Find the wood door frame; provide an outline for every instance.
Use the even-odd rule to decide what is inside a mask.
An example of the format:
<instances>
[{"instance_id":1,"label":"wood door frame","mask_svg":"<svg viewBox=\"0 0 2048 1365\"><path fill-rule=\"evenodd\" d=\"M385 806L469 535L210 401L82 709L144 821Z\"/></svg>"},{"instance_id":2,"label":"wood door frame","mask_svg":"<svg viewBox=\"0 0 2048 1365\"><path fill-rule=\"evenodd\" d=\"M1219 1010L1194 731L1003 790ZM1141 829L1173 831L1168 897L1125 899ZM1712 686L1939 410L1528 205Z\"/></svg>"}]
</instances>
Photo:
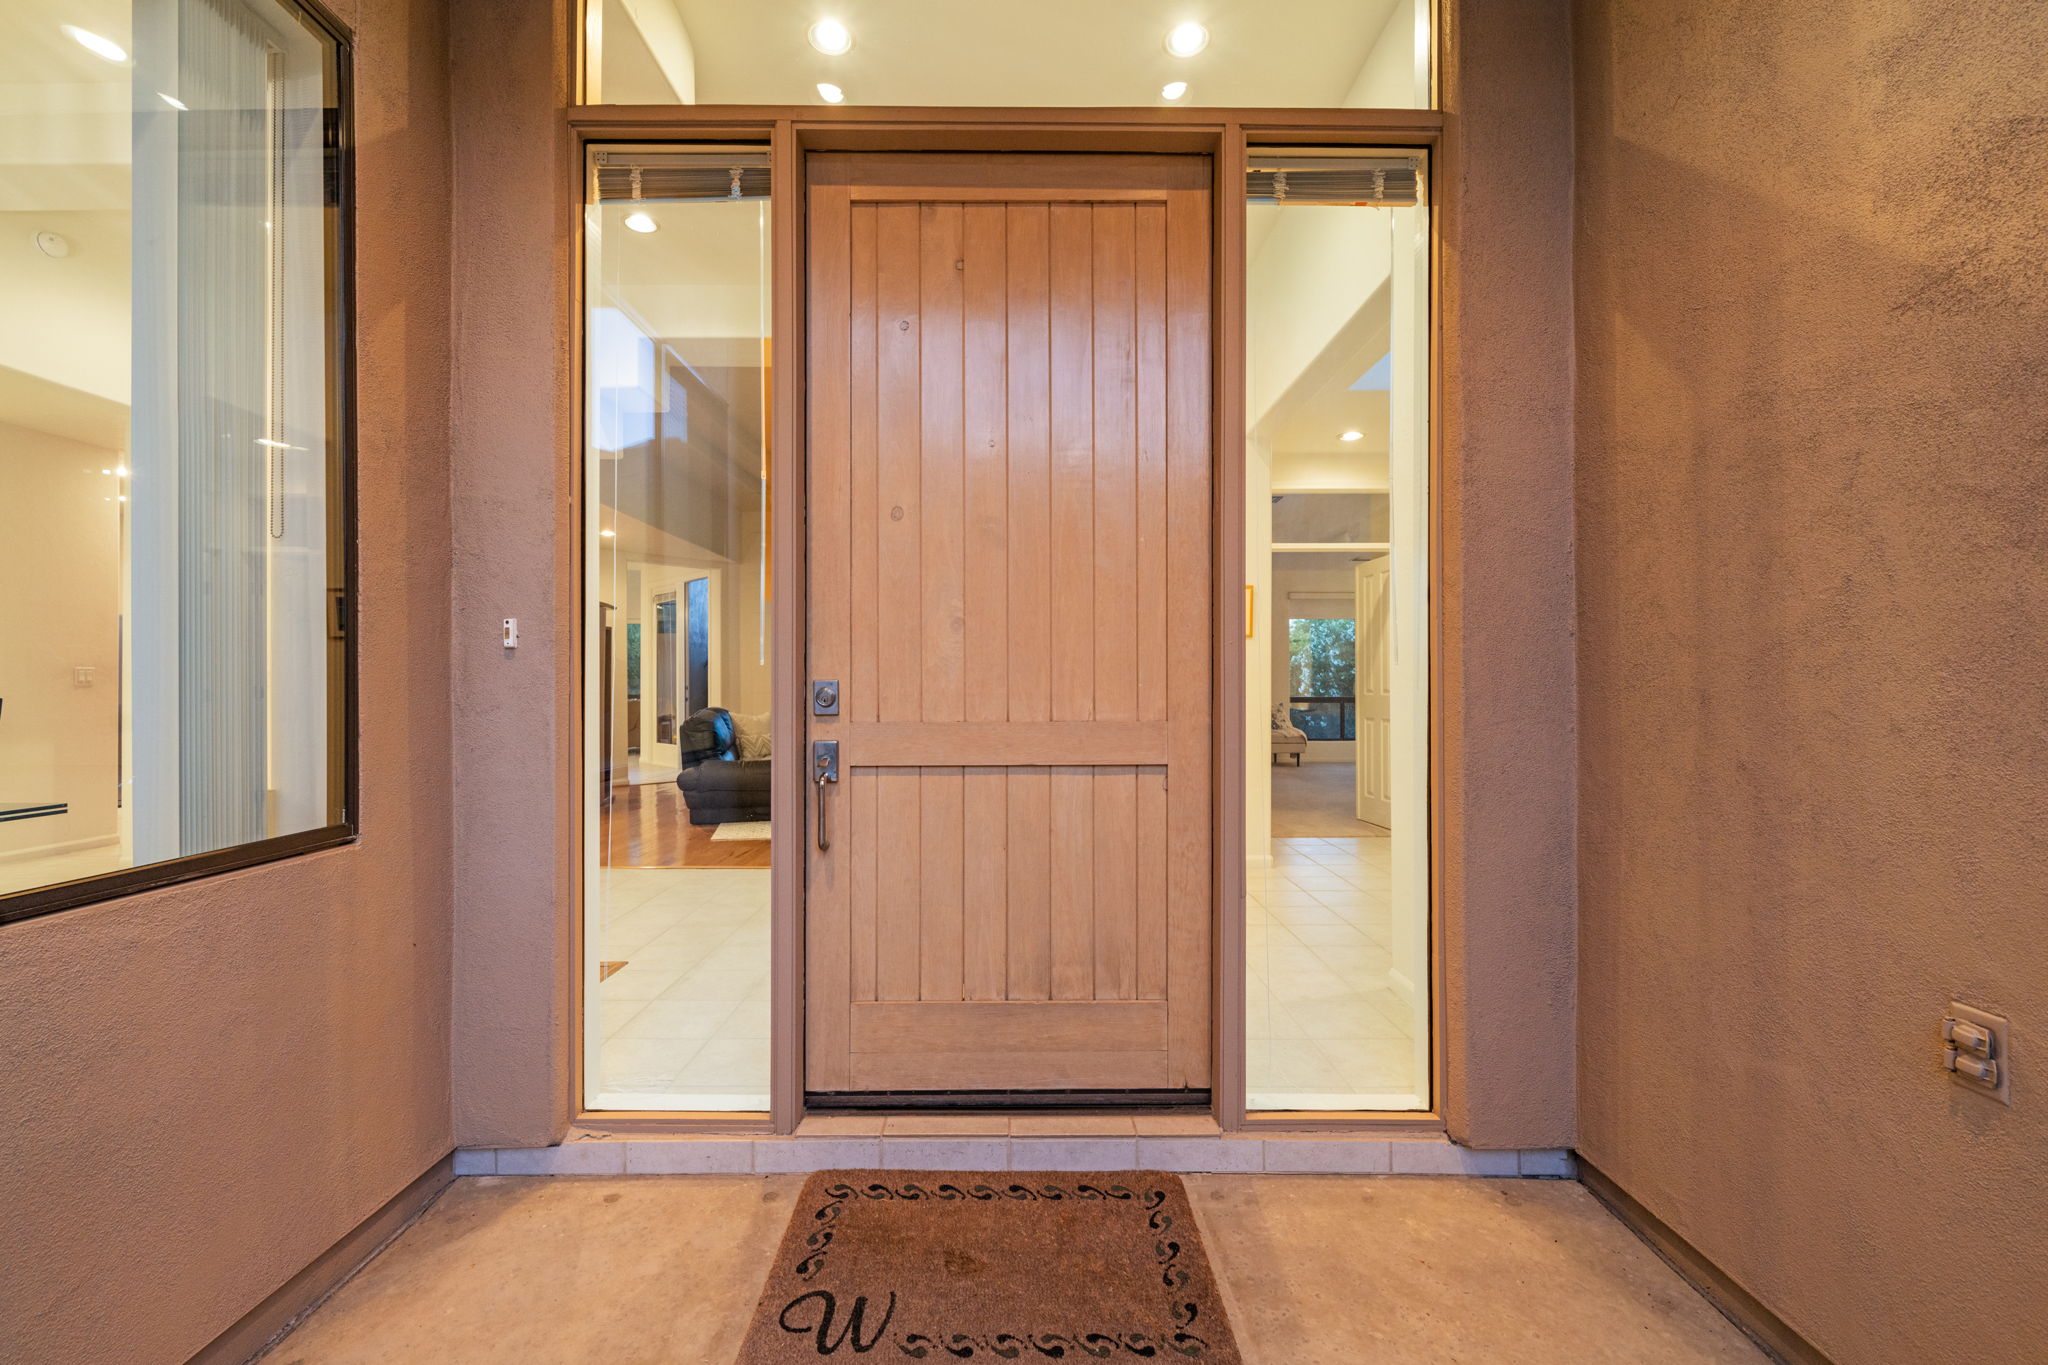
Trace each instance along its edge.
<instances>
[{"instance_id":1,"label":"wood door frame","mask_svg":"<svg viewBox=\"0 0 2048 1365\"><path fill-rule=\"evenodd\" d=\"M583 355L585 153L594 143L765 143L771 155L771 327L777 356L798 358L779 367L771 394L772 470L807 470L805 361L807 357L806 155L813 151L910 151L1176 153L1212 157L1212 577L1214 615L1212 685L1212 1109L1223 1132L1315 1129L1412 1134L1443 1131L1447 1077L1445 1035L1446 968L1441 825L1443 778L1441 581L1446 538L1441 516L1444 221L1456 208L1445 117L1435 110L687 106L572 106L563 119L564 150L572 210L568 336L575 356ZM1429 597L1429 887L1431 1111L1347 1114L1245 1113L1244 651L1223 646L1241 639L1244 571L1245 222L1240 191L1250 145L1415 148L1430 156ZM803 764L778 764L770 805L775 827L805 835L777 840L771 848L771 1109L762 1117L668 1111L585 1111L587 960L583 938L582 841L591 837L584 801L587 720L578 720L570 766L578 874L572 880L570 1111L615 1130L794 1132L804 1115L804 884L810 796ZM805 479L783 479L771 506L772 648L778 660L806 659ZM808 706L807 672L784 664L772 683L773 745L782 754L801 752ZM572 400L574 564L584 562L584 392L580 377ZM570 714L581 719L588 708L586 665L578 658ZM576 639L586 649L585 591L578 589Z\"/></svg>"}]
</instances>

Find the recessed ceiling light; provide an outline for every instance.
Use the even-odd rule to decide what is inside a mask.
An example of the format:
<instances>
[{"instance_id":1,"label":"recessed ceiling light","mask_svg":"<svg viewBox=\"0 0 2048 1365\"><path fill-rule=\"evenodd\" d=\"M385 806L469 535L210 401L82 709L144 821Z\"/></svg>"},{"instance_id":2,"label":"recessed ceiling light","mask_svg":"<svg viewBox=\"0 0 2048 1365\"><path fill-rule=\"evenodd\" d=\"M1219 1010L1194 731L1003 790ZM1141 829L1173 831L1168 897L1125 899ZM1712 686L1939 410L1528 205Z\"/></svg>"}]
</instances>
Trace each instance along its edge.
<instances>
[{"instance_id":1,"label":"recessed ceiling light","mask_svg":"<svg viewBox=\"0 0 2048 1365\"><path fill-rule=\"evenodd\" d=\"M627 215L623 220L624 226L638 233L651 233L658 230L658 224L650 215L643 211L635 211Z\"/></svg>"},{"instance_id":2,"label":"recessed ceiling light","mask_svg":"<svg viewBox=\"0 0 2048 1365\"><path fill-rule=\"evenodd\" d=\"M826 18L813 23L807 31L807 39L815 49L827 55L836 56L845 54L853 46L853 38L849 29L837 19Z\"/></svg>"},{"instance_id":3,"label":"recessed ceiling light","mask_svg":"<svg viewBox=\"0 0 2048 1365\"><path fill-rule=\"evenodd\" d=\"M1166 35L1165 44L1168 52L1177 57L1190 57L1203 51L1209 43L1210 32L1200 23L1189 21L1176 26Z\"/></svg>"},{"instance_id":4,"label":"recessed ceiling light","mask_svg":"<svg viewBox=\"0 0 2048 1365\"><path fill-rule=\"evenodd\" d=\"M1353 442L1362 439L1363 433L1357 430L1348 430L1341 433L1339 439L1345 442Z\"/></svg>"},{"instance_id":5,"label":"recessed ceiling light","mask_svg":"<svg viewBox=\"0 0 2048 1365\"><path fill-rule=\"evenodd\" d=\"M1161 94L1164 99L1171 100L1177 100L1181 98L1187 93L1188 83L1184 81L1173 81L1162 87Z\"/></svg>"},{"instance_id":6,"label":"recessed ceiling light","mask_svg":"<svg viewBox=\"0 0 2048 1365\"><path fill-rule=\"evenodd\" d=\"M113 41L93 32L68 24L62 26L62 31L89 51L110 62L125 63L128 59L128 52Z\"/></svg>"},{"instance_id":7,"label":"recessed ceiling light","mask_svg":"<svg viewBox=\"0 0 2048 1365\"><path fill-rule=\"evenodd\" d=\"M158 92L160 98L169 106L180 111L188 111L189 107L180 100L162 92Z\"/></svg>"},{"instance_id":8,"label":"recessed ceiling light","mask_svg":"<svg viewBox=\"0 0 2048 1365\"><path fill-rule=\"evenodd\" d=\"M837 85L827 82L817 84L816 89L820 97L828 103L837 104L843 102L845 95L843 89Z\"/></svg>"},{"instance_id":9,"label":"recessed ceiling light","mask_svg":"<svg viewBox=\"0 0 2048 1365\"><path fill-rule=\"evenodd\" d=\"M616 533L611 528L605 528L600 531L601 538L614 538Z\"/></svg>"}]
</instances>

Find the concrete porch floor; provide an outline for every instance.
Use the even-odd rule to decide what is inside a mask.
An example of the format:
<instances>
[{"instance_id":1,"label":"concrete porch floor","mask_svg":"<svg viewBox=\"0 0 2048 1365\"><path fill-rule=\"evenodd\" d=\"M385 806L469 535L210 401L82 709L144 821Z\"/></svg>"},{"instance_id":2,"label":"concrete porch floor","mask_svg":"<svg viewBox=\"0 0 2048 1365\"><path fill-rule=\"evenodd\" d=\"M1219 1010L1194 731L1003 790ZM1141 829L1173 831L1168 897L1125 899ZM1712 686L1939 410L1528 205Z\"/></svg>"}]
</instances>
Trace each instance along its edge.
<instances>
[{"instance_id":1,"label":"concrete porch floor","mask_svg":"<svg viewBox=\"0 0 2048 1365\"><path fill-rule=\"evenodd\" d=\"M1766 1357L1574 1182L1448 1178L1189 1175L1185 1179L1249 1365L1443 1365L1579 1365L1763 1361ZM408 1230L263 1359L270 1365L514 1362L712 1365L731 1363L803 1176L461 1178Z\"/></svg>"}]
</instances>

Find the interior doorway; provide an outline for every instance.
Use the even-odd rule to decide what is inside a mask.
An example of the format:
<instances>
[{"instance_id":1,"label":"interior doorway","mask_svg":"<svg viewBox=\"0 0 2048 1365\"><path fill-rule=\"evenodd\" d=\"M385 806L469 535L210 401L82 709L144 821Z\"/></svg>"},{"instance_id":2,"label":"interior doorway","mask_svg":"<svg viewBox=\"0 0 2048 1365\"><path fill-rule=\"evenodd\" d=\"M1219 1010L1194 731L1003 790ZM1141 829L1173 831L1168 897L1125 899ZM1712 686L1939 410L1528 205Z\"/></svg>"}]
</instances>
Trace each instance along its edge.
<instances>
[{"instance_id":1,"label":"interior doorway","mask_svg":"<svg viewBox=\"0 0 2048 1365\"><path fill-rule=\"evenodd\" d=\"M1210 162L1202 157L818 154L809 158L809 665L814 684L809 729L813 800L807 895L807 1090L817 1097L1095 1092L1194 1098L1211 1087L1211 720Z\"/></svg>"}]
</instances>

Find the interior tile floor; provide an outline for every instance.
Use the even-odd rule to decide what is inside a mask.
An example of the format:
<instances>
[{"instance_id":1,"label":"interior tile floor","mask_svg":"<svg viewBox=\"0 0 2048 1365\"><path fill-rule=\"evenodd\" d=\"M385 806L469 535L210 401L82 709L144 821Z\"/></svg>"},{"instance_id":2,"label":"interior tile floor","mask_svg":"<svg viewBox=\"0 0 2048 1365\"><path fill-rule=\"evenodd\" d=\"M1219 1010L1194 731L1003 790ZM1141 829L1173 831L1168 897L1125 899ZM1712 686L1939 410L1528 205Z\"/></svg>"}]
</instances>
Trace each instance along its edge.
<instances>
[{"instance_id":1,"label":"interior tile floor","mask_svg":"<svg viewBox=\"0 0 2048 1365\"><path fill-rule=\"evenodd\" d=\"M1247 1086L1251 1108L1321 1110L1426 1108L1419 1081L1427 1051L1418 1007L1395 990L1391 975L1390 839L1379 837L1273 839L1270 867L1252 867L1247 874Z\"/></svg>"},{"instance_id":2,"label":"interior tile floor","mask_svg":"<svg viewBox=\"0 0 2048 1365\"><path fill-rule=\"evenodd\" d=\"M1247 1083L1254 1109L1396 1109L1424 1106L1417 1079L1423 1065L1413 1007L1390 984L1389 840L1382 838L1273 840L1271 866L1249 873L1247 916ZM612 868L601 873L600 961L625 964L598 984L598 1108L674 1108L741 1111L766 1108L769 1082L769 873L764 869Z\"/></svg>"},{"instance_id":3,"label":"interior tile floor","mask_svg":"<svg viewBox=\"0 0 2048 1365\"><path fill-rule=\"evenodd\" d=\"M1759 1365L1766 1357L1574 1182L1385 1177L1189 1176L1185 1179L1247 1365L1438 1365L1453 1361L1565 1365ZM460 1365L545 1361L558 1365L728 1365L736 1354L803 1176L568 1177L459 1179L422 1217L264 1358L275 1365L387 1365L398 1360Z\"/></svg>"},{"instance_id":4,"label":"interior tile floor","mask_svg":"<svg viewBox=\"0 0 2048 1365\"><path fill-rule=\"evenodd\" d=\"M736 1111L768 1108L770 1060L770 933L769 872L765 869L684 869L612 868L600 873L600 960L626 964L597 984L599 1108L676 1108Z\"/></svg>"}]
</instances>

